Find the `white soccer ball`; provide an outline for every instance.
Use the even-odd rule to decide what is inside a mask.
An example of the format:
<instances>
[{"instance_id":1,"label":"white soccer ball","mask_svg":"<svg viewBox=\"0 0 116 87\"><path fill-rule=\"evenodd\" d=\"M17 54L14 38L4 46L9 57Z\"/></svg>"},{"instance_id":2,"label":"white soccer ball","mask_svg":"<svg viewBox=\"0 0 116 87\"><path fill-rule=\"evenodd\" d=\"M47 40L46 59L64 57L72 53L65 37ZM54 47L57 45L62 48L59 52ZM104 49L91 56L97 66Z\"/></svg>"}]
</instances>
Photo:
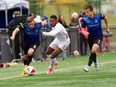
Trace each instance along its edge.
<instances>
[{"instance_id":1,"label":"white soccer ball","mask_svg":"<svg viewBox=\"0 0 116 87\"><path fill-rule=\"evenodd\" d=\"M74 56L79 56L79 52L76 50L73 52Z\"/></svg>"},{"instance_id":2,"label":"white soccer ball","mask_svg":"<svg viewBox=\"0 0 116 87\"><path fill-rule=\"evenodd\" d=\"M26 69L26 71L27 75L31 76L34 75L36 70L35 69L33 66L28 66Z\"/></svg>"}]
</instances>

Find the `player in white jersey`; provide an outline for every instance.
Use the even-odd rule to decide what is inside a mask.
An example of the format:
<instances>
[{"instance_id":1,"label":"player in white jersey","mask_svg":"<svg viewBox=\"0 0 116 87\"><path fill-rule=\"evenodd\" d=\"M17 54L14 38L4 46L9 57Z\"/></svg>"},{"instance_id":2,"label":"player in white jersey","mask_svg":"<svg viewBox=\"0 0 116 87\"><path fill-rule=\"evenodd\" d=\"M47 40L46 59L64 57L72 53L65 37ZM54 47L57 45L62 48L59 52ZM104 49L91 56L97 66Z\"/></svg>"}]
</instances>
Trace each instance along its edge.
<instances>
[{"instance_id":1,"label":"player in white jersey","mask_svg":"<svg viewBox=\"0 0 116 87\"><path fill-rule=\"evenodd\" d=\"M46 51L47 56L52 59L50 61L50 66L48 72L47 70L47 74L52 74L54 71L54 65L57 64L56 58L59 54L63 52L63 50L67 48L68 47L70 43L70 39L66 30L62 25L63 24L61 24L57 21L57 17L54 15L53 14L50 18L50 22L52 29L50 32L42 32L41 30L42 35L49 36L55 36L55 38L51 44L49 46Z\"/></svg>"}]
</instances>

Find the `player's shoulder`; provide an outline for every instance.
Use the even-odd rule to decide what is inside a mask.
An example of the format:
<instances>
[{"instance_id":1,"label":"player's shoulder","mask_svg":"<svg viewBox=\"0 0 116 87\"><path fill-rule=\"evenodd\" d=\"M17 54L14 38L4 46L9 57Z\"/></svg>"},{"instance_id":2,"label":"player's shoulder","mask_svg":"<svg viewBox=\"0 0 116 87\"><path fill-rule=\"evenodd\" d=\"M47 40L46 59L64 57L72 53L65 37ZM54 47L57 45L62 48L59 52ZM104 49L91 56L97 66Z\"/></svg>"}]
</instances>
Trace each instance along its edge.
<instances>
[{"instance_id":1,"label":"player's shoulder","mask_svg":"<svg viewBox=\"0 0 116 87\"><path fill-rule=\"evenodd\" d=\"M55 27L56 28L59 30L64 30L65 29L63 25L62 24L58 22Z\"/></svg>"},{"instance_id":2,"label":"player's shoulder","mask_svg":"<svg viewBox=\"0 0 116 87\"><path fill-rule=\"evenodd\" d=\"M35 23L35 27L39 28L43 26L42 25L41 23Z\"/></svg>"},{"instance_id":3,"label":"player's shoulder","mask_svg":"<svg viewBox=\"0 0 116 87\"><path fill-rule=\"evenodd\" d=\"M62 24L58 22L55 27L63 27L63 25Z\"/></svg>"},{"instance_id":4,"label":"player's shoulder","mask_svg":"<svg viewBox=\"0 0 116 87\"><path fill-rule=\"evenodd\" d=\"M86 21L90 18L88 16L84 16L82 20L82 21Z\"/></svg>"},{"instance_id":5,"label":"player's shoulder","mask_svg":"<svg viewBox=\"0 0 116 87\"><path fill-rule=\"evenodd\" d=\"M95 17L101 17L101 14L97 13L98 14L94 14Z\"/></svg>"}]
</instances>

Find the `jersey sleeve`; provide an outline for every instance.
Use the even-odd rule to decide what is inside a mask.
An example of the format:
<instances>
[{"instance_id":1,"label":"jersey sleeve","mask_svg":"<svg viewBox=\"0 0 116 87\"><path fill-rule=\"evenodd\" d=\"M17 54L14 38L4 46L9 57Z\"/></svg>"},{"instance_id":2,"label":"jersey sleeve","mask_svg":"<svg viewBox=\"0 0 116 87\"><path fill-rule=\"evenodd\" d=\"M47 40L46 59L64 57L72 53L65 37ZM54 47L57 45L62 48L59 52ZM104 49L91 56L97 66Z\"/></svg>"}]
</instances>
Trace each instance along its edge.
<instances>
[{"instance_id":1,"label":"jersey sleeve","mask_svg":"<svg viewBox=\"0 0 116 87\"><path fill-rule=\"evenodd\" d=\"M104 14L100 14L100 18L103 20L105 17L105 15Z\"/></svg>"},{"instance_id":2,"label":"jersey sleeve","mask_svg":"<svg viewBox=\"0 0 116 87\"><path fill-rule=\"evenodd\" d=\"M81 21L81 26L79 27L83 28L86 28L86 23L83 18Z\"/></svg>"},{"instance_id":3,"label":"jersey sleeve","mask_svg":"<svg viewBox=\"0 0 116 87\"><path fill-rule=\"evenodd\" d=\"M57 28L57 29L52 30L49 32L43 32L43 35L48 36L54 36L60 32L61 30Z\"/></svg>"},{"instance_id":4,"label":"jersey sleeve","mask_svg":"<svg viewBox=\"0 0 116 87\"><path fill-rule=\"evenodd\" d=\"M26 25L27 24L20 24L18 27L21 31L25 29Z\"/></svg>"}]
</instances>

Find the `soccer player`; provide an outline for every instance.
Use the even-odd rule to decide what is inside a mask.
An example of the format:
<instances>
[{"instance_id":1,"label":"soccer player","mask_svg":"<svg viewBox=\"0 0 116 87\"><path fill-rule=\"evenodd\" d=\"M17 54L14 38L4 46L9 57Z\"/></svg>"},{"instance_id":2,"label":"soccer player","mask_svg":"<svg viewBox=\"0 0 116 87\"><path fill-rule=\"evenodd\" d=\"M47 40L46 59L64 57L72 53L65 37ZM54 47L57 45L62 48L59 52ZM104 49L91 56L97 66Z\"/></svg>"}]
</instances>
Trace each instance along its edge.
<instances>
[{"instance_id":1,"label":"soccer player","mask_svg":"<svg viewBox=\"0 0 116 87\"><path fill-rule=\"evenodd\" d=\"M21 26L16 28L13 32L11 37L9 38L12 40L14 40L16 35L19 31L21 31L23 35L22 48L24 52L23 61L24 59L24 69L21 75L24 76L26 75L26 68L28 67L32 60L32 57L35 51L40 44L40 32L41 26L45 24L45 22L39 23L41 24L36 24L33 19L32 17L27 17L26 24L21 25Z\"/></svg>"},{"instance_id":2,"label":"soccer player","mask_svg":"<svg viewBox=\"0 0 116 87\"><path fill-rule=\"evenodd\" d=\"M56 58L59 54L63 52L63 50L64 50L69 46L70 42L70 40L68 34L66 30L63 26L64 25L60 24L57 20L57 17L54 15L53 14L50 18L50 22L52 29L50 32L42 32L41 30L42 35L49 36L55 36L55 38L51 44L49 46L46 51L47 56L50 58L51 58L50 63L49 70L48 68L47 74L52 74L54 71L54 65L57 63Z\"/></svg>"},{"instance_id":3,"label":"soccer player","mask_svg":"<svg viewBox=\"0 0 116 87\"><path fill-rule=\"evenodd\" d=\"M100 45L103 37L102 27L101 24L101 20L104 19L106 26L106 32L109 33L110 31L108 24L108 21L106 16L102 14L94 14L93 9L94 8L90 5L88 5L85 7L85 11L87 16L84 17L82 23L82 32L85 36L88 35L88 41L91 52L91 55L89 57L88 63L87 65L83 70L87 72L88 72L90 67L93 61L94 63L95 69L98 70L99 68L98 63L98 59L96 59L96 52ZM88 32L86 31L85 30L86 25L88 28Z\"/></svg>"}]
</instances>

